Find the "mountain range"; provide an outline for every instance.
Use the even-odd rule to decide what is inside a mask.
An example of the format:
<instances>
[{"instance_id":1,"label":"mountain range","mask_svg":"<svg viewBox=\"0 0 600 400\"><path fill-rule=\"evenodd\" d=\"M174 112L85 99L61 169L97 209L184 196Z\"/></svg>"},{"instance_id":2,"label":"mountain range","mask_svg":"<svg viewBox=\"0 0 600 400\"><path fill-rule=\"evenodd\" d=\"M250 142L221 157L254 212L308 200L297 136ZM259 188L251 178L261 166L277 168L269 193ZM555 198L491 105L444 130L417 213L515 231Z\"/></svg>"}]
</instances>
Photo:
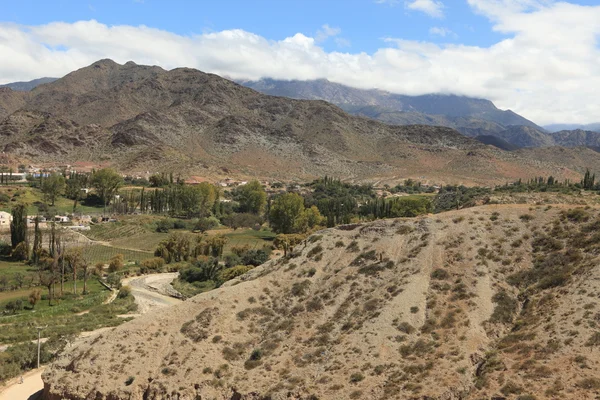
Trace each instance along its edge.
<instances>
[{"instance_id":1,"label":"mountain range","mask_svg":"<svg viewBox=\"0 0 600 400\"><path fill-rule=\"evenodd\" d=\"M510 110L499 110L490 100L453 95L432 94L417 96L400 95L377 89L369 90L354 88L323 79L304 81L290 81L268 79L256 81L239 81L239 83L266 94L296 99L323 100L334 104L349 113L374 119L393 125L420 125L443 126L453 128L465 135L478 139L493 136L510 144L500 148L513 150L522 147L537 147L560 146L572 147L583 146L596 149L600 140L600 123L584 125L578 124L555 124L542 127ZM58 79L45 77L27 82L17 82L1 85L0 88L9 88L15 91L30 91L40 85L53 82ZM492 143L501 144L496 139Z\"/></svg>"},{"instance_id":2,"label":"mountain range","mask_svg":"<svg viewBox=\"0 0 600 400\"><path fill-rule=\"evenodd\" d=\"M483 136L494 136L507 142L516 147L579 146L596 147L600 139L599 124L583 126L553 125L547 130L510 110L500 110L489 100L454 95L432 94L417 96L406 96L375 89L369 90L353 88L323 79L308 81L263 79L258 81L240 81L240 83L266 94L302 99L324 100L333 103L350 113L375 119L393 125L420 124L451 127L468 136L474 137Z\"/></svg>"},{"instance_id":3,"label":"mountain range","mask_svg":"<svg viewBox=\"0 0 600 400\"><path fill-rule=\"evenodd\" d=\"M170 71L154 66L142 66L131 62L121 65L111 60L101 60L54 81L37 86L30 91L18 91L0 87L0 149L18 159L38 163L70 163L79 162L111 164L124 171L139 173L162 170L216 177L233 175L298 180L329 174L355 180L393 181L411 177L443 183L467 183L498 182L530 176L547 175L575 179L588 167L600 167L600 155L588 149L552 149L539 158L527 149L508 152L484 144L447 127L419 125L394 126L361 116L350 115L337 106L321 100L299 100L263 94L218 76L187 68L178 68ZM510 121L521 118L510 112L487 112L492 106L490 102L465 100L461 106L452 106L442 96L437 103L458 118L467 111L481 116L487 114ZM561 163L554 163L551 154L560 155ZM418 110L429 110L423 103ZM537 131L536 126L526 126Z\"/></svg>"}]
</instances>

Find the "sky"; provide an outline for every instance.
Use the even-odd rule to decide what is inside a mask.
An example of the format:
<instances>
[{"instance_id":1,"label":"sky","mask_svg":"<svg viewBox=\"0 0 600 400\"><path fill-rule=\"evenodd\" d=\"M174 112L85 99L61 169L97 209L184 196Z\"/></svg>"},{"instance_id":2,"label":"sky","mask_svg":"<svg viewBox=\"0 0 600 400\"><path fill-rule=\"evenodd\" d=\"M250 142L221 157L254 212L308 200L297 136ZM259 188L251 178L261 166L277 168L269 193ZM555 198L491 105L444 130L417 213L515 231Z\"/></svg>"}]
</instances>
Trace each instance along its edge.
<instances>
[{"instance_id":1,"label":"sky","mask_svg":"<svg viewBox=\"0 0 600 400\"><path fill-rule=\"evenodd\" d=\"M0 0L0 83L29 80L45 76L59 77L103 58L110 58L120 63L131 60L139 64L159 65L165 68L190 67L237 79L326 79L359 88L378 88L401 94L449 93L490 99L500 108L513 110L539 124L562 123L588 123L600 121L600 101L597 92L600 87L600 0L323 0L86 0Z\"/></svg>"}]
</instances>

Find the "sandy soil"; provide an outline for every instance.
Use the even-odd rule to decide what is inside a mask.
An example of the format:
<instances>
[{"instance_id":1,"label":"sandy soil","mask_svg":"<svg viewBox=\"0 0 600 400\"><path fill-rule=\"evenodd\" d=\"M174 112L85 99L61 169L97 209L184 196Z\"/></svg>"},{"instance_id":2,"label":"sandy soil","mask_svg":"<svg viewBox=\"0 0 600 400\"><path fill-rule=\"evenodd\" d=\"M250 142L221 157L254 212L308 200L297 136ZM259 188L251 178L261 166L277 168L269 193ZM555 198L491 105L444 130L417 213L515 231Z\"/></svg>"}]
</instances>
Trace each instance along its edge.
<instances>
[{"instance_id":1,"label":"sandy soil","mask_svg":"<svg viewBox=\"0 0 600 400\"><path fill-rule=\"evenodd\" d=\"M20 383L20 376L8 382L5 389L0 389L0 400L37 400L42 393L43 383L41 376L45 368L41 368L30 371L23 376L23 384Z\"/></svg>"}]
</instances>

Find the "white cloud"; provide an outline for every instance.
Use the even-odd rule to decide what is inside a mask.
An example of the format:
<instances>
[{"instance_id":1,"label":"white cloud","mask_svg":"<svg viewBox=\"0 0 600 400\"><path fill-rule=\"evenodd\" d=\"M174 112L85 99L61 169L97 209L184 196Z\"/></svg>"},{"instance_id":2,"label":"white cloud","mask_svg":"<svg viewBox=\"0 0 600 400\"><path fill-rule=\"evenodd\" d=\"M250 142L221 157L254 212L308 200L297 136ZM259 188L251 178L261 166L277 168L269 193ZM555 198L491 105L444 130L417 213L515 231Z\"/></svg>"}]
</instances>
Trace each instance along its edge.
<instances>
[{"instance_id":1,"label":"white cloud","mask_svg":"<svg viewBox=\"0 0 600 400\"><path fill-rule=\"evenodd\" d=\"M430 34L436 36L446 37L448 36L457 37L457 36L452 30L448 29L448 28L435 26L430 28L429 31Z\"/></svg>"},{"instance_id":2,"label":"white cloud","mask_svg":"<svg viewBox=\"0 0 600 400\"><path fill-rule=\"evenodd\" d=\"M39 26L22 26L0 22L0 83L38 78L44 76L60 76L103 58L111 58L120 63L132 60L140 64L159 65L167 69L185 66L234 78L255 79L270 77L277 79L312 79L323 78L361 88L379 88L402 94L449 93L487 98L502 108L509 108L541 124L556 122L596 122L600 115L600 104L596 93L600 83L600 50L598 43L600 32L600 6L580 6L562 2L552 3L505 1L506 7L489 7L499 4L498 0L469 0L473 8L493 21L495 29L508 37L488 47L409 41L398 38L389 38L373 53L342 51L325 51L314 38L300 33L277 42L239 29L185 36L143 26L108 26L92 20L69 23L58 22Z\"/></svg>"},{"instance_id":3,"label":"white cloud","mask_svg":"<svg viewBox=\"0 0 600 400\"><path fill-rule=\"evenodd\" d=\"M434 18L442 18L444 15L443 10L444 6L441 1L433 0L412 0L410 1L406 1L405 4L406 8L413 10L422 12Z\"/></svg>"},{"instance_id":4,"label":"white cloud","mask_svg":"<svg viewBox=\"0 0 600 400\"><path fill-rule=\"evenodd\" d=\"M339 48L351 47L351 41L347 39L338 37L339 38L335 38L334 40L336 44Z\"/></svg>"},{"instance_id":5,"label":"white cloud","mask_svg":"<svg viewBox=\"0 0 600 400\"><path fill-rule=\"evenodd\" d=\"M375 0L373 1L377 4L386 4L392 6L394 6L398 4L399 0Z\"/></svg>"},{"instance_id":6,"label":"white cloud","mask_svg":"<svg viewBox=\"0 0 600 400\"><path fill-rule=\"evenodd\" d=\"M333 37L338 35L341 33L341 29L337 27L331 27L327 24L324 24L317 32L315 36L315 40L318 42L322 42L326 40L330 37Z\"/></svg>"}]
</instances>

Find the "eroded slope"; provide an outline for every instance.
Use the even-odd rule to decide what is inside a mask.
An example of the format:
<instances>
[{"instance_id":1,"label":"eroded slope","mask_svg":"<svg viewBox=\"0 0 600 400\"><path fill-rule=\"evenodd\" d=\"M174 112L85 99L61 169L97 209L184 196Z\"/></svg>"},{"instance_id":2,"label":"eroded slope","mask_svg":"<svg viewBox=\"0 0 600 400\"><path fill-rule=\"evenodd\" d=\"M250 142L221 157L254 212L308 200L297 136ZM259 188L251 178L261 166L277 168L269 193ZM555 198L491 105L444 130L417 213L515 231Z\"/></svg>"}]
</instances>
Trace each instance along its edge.
<instances>
[{"instance_id":1,"label":"eroded slope","mask_svg":"<svg viewBox=\"0 0 600 400\"><path fill-rule=\"evenodd\" d=\"M284 399L483 399L534 395L538 398L592 399L598 390L598 356L587 347L600 343L597 331L598 272L595 266L598 217L596 210L567 211L567 207L535 207L516 205L483 207L408 220L389 220L325 230L314 235L286 258L269 262L236 281L173 307L117 327L113 332L78 347L55 364L44 375L46 399Z\"/></svg>"}]
</instances>

